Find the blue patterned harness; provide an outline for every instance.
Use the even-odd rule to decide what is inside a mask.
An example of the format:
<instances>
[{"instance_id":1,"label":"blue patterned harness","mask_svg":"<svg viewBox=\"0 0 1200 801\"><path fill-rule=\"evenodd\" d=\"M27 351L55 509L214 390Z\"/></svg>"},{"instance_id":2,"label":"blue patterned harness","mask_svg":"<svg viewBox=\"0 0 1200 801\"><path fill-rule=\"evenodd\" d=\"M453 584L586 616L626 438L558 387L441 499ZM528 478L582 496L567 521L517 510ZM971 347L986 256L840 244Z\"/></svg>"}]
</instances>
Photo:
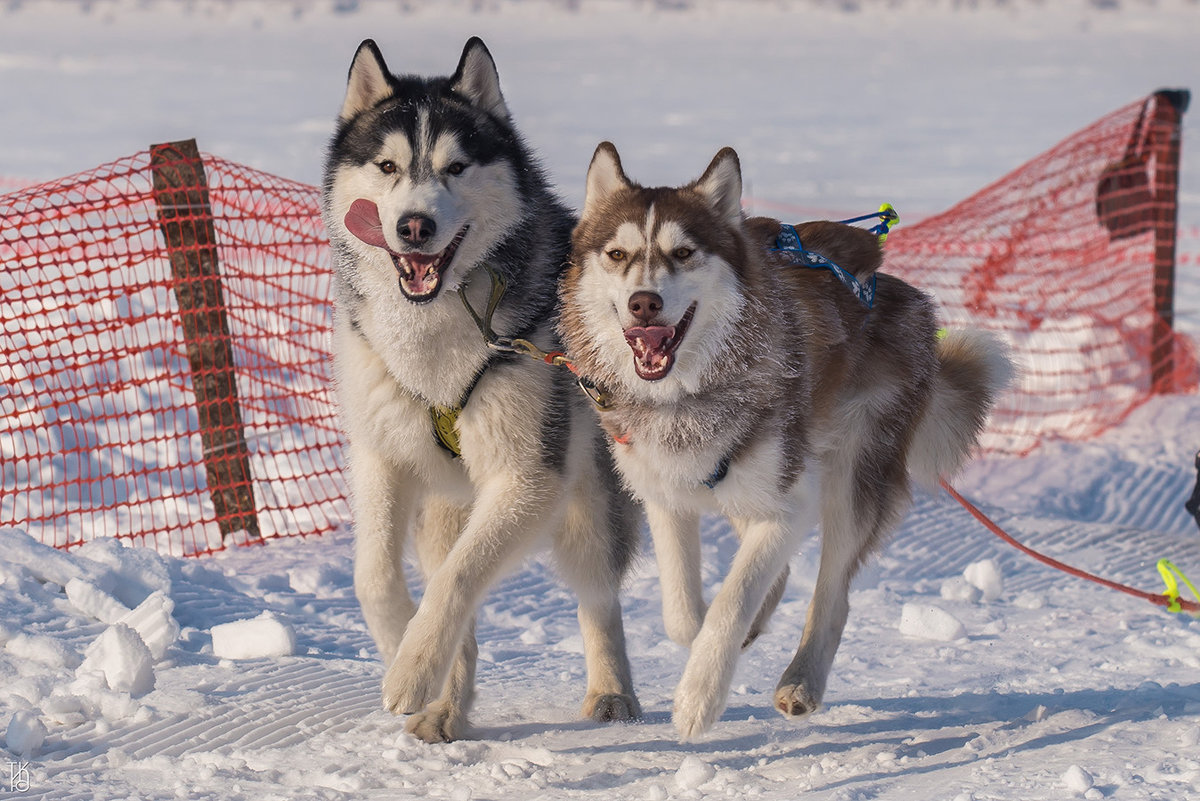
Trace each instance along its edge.
<instances>
[{"instance_id":1,"label":"blue patterned harness","mask_svg":"<svg viewBox=\"0 0 1200 801\"><path fill-rule=\"evenodd\" d=\"M784 254L793 264L816 269L827 269L869 309L873 306L876 287L876 274L872 275L866 284L859 281L854 275L823 255L805 248L794 225L783 224L781 230L771 251Z\"/></svg>"}]
</instances>

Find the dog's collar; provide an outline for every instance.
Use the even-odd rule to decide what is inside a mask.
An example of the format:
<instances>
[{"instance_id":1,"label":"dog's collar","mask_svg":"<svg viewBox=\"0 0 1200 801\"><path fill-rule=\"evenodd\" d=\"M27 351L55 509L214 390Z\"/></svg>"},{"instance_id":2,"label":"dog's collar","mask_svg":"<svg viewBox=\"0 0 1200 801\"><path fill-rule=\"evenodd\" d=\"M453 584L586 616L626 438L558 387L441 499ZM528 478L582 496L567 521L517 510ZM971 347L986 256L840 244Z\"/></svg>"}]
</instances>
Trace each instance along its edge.
<instances>
[{"instance_id":1,"label":"dog's collar","mask_svg":"<svg viewBox=\"0 0 1200 801\"><path fill-rule=\"evenodd\" d=\"M866 284L861 283L854 275L823 255L805 248L794 225L781 224L781 230L771 251L782 254L795 264L816 269L827 269L845 286L852 292L859 301L869 309L873 306L877 279L874 273Z\"/></svg>"},{"instance_id":2,"label":"dog's collar","mask_svg":"<svg viewBox=\"0 0 1200 801\"><path fill-rule=\"evenodd\" d=\"M490 278L491 287L486 307L481 315L472 305L463 289L457 290L461 301L479 330L488 348L503 354L518 354L525 355L555 366L564 366L576 373L573 361L562 352L544 352L529 340L537 326L537 321L532 322L523 333L512 337L498 335L492 328L492 319L507 288L507 281L501 273L485 262L483 266ZM601 412L612 408L611 394L585 377L577 376L577 385Z\"/></svg>"},{"instance_id":3,"label":"dog's collar","mask_svg":"<svg viewBox=\"0 0 1200 801\"><path fill-rule=\"evenodd\" d=\"M526 355L553 365L565 366L574 372L573 362L561 352L545 353L529 340L540 323L536 318L517 336L501 336L492 329L492 320L507 289L507 281L499 271L486 262L482 266L491 278L489 296L482 314L477 312L466 295L464 286L457 291L464 307L481 333L486 345L492 352L464 392L458 404L452 407L431 405L429 409L435 442L455 459L461 456L460 438L457 429L457 421L482 376L496 360L514 355ZM577 384L601 412L612 407L609 394L586 378L578 377Z\"/></svg>"},{"instance_id":4,"label":"dog's collar","mask_svg":"<svg viewBox=\"0 0 1200 801\"><path fill-rule=\"evenodd\" d=\"M506 283L501 275L489 265L484 264L492 279L492 288L484 315L477 314L466 297L464 287L457 290L461 300L492 351L464 391L457 404L453 406L429 405L429 411L435 442L455 459L461 457L461 443L457 428L457 421L483 375L498 359L513 354L514 350L496 345L509 340L495 334L491 327L492 319L506 288Z\"/></svg>"},{"instance_id":5,"label":"dog's collar","mask_svg":"<svg viewBox=\"0 0 1200 801\"><path fill-rule=\"evenodd\" d=\"M715 489L718 484L726 478L734 456L734 452L730 451L719 460L713 472L708 478L701 480L702 485L711 490ZM615 442L622 445L630 445L632 441L631 436L627 433L618 436L614 435L610 435Z\"/></svg>"},{"instance_id":6,"label":"dog's collar","mask_svg":"<svg viewBox=\"0 0 1200 801\"><path fill-rule=\"evenodd\" d=\"M701 483L706 487L711 490L715 488L727 475L732 461L733 453L728 453L718 463L713 473Z\"/></svg>"}]
</instances>

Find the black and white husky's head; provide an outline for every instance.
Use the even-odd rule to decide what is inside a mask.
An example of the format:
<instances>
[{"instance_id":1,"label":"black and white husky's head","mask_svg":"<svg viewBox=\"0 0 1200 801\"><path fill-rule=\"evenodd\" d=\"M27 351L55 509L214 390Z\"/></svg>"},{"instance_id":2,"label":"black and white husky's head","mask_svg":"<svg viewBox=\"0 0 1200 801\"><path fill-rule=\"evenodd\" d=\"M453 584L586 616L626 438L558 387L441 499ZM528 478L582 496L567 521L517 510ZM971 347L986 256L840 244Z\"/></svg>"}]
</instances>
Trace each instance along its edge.
<instances>
[{"instance_id":1,"label":"black and white husky's head","mask_svg":"<svg viewBox=\"0 0 1200 801\"><path fill-rule=\"evenodd\" d=\"M667 401L685 392L697 392L726 354L741 319L745 300L740 288L739 270L745 259L739 158L731 148L721 149L699 179L679 188L645 188L627 179L615 147L606 142L597 148L587 175L585 207L573 237L572 265L562 283L563 313L560 327L569 352L597 382L610 387L623 387L640 397Z\"/></svg>"},{"instance_id":2,"label":"black and white husky's head","mask_svg":"<svg viewBox=\"0 0 1200 801\"><path fill-rule=\"evenodd\" d=\"M483 42L473 37L465 46L455 73L448 77L397 76L390 73L374 41L363 41L354 58L336 133L330 145L325 176L325 216L335 247L349 248L357 274L352 280L387 279L412 303L432 302L443 288L455 289L474 265L497 248L521 221L525 184L541 177L536 168L527 169L528 155L511 126L495 65Z\"/></svg>"}]
</instances>

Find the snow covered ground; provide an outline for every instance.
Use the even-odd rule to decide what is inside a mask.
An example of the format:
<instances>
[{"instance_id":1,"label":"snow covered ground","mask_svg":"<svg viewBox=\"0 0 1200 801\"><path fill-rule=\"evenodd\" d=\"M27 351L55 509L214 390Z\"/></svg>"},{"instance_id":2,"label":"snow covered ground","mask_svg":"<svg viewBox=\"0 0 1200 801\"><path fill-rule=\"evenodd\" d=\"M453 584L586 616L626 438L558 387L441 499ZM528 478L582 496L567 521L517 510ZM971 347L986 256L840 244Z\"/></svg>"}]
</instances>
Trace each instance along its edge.
<instances>
[{"instance_id":1,"label":"snow covered ground","mask_svg":"<svg viewBox=\"0 0 1200 801\"><path fill-rule=\"evenodd\" d=\"M774 682L794 651L815 573L815 546L793 562L794 578L771 628L742 659L725 716L701 743L678 744L669 720L672 692L686 655L663 636L656 573L648 557L639 565L625 595L627 634L646 720L606 726L577 720L584 668L571 597L537 557L498 587L481 610L479 691L473 739L445 746L423 745L403 733L403 721L378 708L380 668L352 595L350 535L286 541L203 559L170 559L101 541L63 555L14 532L2 534L0 706L18 720L8 725L9 765L27 765L28 790L13 797L55 799L338 799L342 798L555 799L745 798L1023 800L1069 797L1181 800L1200 794L1200 623L1041 567L992 538L946 497L922 496L891 548L857 581L852 612L824 709L807 720L787 722L770 709ZM1058 556L1154 590L1153 560L1166 554L1182 567L1200 565L1200 535L1179 505L1189 489L1187 444L1150 431L1200 431L1200 409L1192 397L1155 401L1117 432L1091 444L1050 449L1024 460L978 463L960 483L1016 534ZM170 605L181 632L158 661L129 644L98 655L96 642L118 627L96 619L104 588L151 614ZM706 583L714 587L735 546L729 531L714 520L707 525ZM966 572L995 598L983 600L962 577ZM933 608L957 622L948 631Z\"/></svg>"},{"instance_id":2,"label":"snow covered ground","mask_svg":"<svg viewBox=\"0 0 1200 801\"><path fill-rule=\"evenodd\" d=\"M672 692L686 655L663 635L655 569L647 555L625 591L626 628L645 721L608 727L576 720L584 669L572 601L544 560L534 556L490 595L479 616L480 667L473 739L445 746L426 746L403 734L403 721L378 709L380 666L352 596L350 532L182 561L102 541L62 554L11 530L0 539L0 798L79 799L655 799L682 798L1002 800L1200 798L1200 622L1057 573L1002 545L945 496L922 495L894 542L860 577L824 709L807 720L786 722L770 709L773 685L795 648L815 573L815 541L793 563L793 580L770 629L742 659L726 715L701 743L678 744L669 722ZM362 2L345 14L312 2L96 3L13 2L0 7L0 175L13 182L65 175L170 139L196 136L205 150L292 178L315 183L349 59L360 38L375 37L396 70L448 72L467 36L480 33L494 52L514 114L572 203L596 141L613 138L639 179L668 182L693 176L724 143L739 148L757 210L801 217L812 211L865 211L888 199L913 216L940 210L1112 109L1162 86L1200 87L1197 2L763 2L420 2ZM1200 442L1200 403L1194 395L1156 399L1096 442L1050 445L1023 459L980 460L956 484L1019 537L1067 561L1156 592L1155 560L1166 556L1195 578L1200 572L1200 533L1181 506L1195 478L1191 460ZM1186 116L1181 222L1187 232L1200 224L1200 128ZM710 519L704 555L710 593L736 545L727 526ZM1200 281L1194 268L1179 275L1182 324L1200 332Z\"/></svg>"}]
</instances>

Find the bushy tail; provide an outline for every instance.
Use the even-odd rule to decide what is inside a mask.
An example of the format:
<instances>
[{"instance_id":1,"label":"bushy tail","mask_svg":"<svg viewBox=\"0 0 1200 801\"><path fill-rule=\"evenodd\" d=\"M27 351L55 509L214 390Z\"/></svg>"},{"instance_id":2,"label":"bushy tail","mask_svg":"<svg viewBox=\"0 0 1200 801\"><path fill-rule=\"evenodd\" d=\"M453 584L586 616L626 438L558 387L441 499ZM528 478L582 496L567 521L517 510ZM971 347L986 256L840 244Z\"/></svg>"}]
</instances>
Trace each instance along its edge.
<instances>
[{"instance_id":1,"label":"bushy tail","mask_svg":"<svg viewBox=\"0 0 1200 801\"><path fill-rule=\"evenodd\" d=\"M951 477L965 464L986 422L987 417L1000 393L1014 381L1016 373L1007 345L995 335L980 331L952 330L938 342L937 351L939 366L934 382L931 400L917 428L909 454L908 465L914 479L936 488L940 479Z\"/></svg>"}]
</instances>

